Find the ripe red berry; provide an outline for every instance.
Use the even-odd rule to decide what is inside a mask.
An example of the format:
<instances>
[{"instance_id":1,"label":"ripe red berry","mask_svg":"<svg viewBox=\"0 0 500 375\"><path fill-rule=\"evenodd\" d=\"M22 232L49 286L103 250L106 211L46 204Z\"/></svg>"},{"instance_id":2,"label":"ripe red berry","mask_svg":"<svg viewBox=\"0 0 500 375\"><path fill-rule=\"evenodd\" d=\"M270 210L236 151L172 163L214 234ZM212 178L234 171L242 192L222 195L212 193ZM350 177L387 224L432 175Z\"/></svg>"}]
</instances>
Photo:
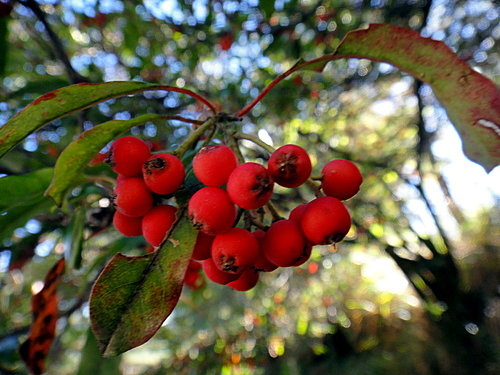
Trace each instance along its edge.
<instances>
[{"instance_id":1,"label":"ripe red berry","mask_svg":"<svg viewBox=\"0 0 500 375\"><path fill-rule=\"evenodd\" d=\"M208 258L202 262L202 267L205 274L210 280L216 283L221 284L226 284L238 278L237 274L230 273L219 270L215 264L212 258Z\"/></svg>"},{"instance_id":2,"label":"ripe red berry","mask_svg":"<svg viewBox=\"0 0 500 375\"><path fill-rule=\"evenodd\" d=\"M151 209L144 217L142 223L142 232L147 242L156 247L159 246L167 233L171 228L176 219L177 208L169 205L160 205Z\"/></svg>"},{"instance_id":3,"label":"ripe red berry","mask_svg":"<svg viewBox=\"0 0 500 375\"><path fill-rule=\"evenodd\" d=\"M341 200L349 199L357 193L363 180L363 178L359 170L355 164L348 160L338 159L329 162L322 168L322 189L325 194Z\"/></svg>"},{"instance_id":4,"label":"ripe red berry","mask_svg":"<svg viewBox=\"0 0 500 375\"><path fill-rule=\"evenodd\" d=\"M142 169L145 182L149 189L155 193L164 195L174 193L183 183L185 175L185 169L180 159L173 155L168 153L162 153L153 155L143 163Z\"/></svg>"},{"instance_id":5,"label":"ripe red berry","mask_svg":"<svg viewBox=\"0 0 500 375\"><path fill-rule=\"evenodd\" d=\"M309 241L313 244L329 244L341 241L349 231L351 224L351 219L348 211L344 204L337 198L327 196L318 198L308 203L307 208L301 219L301 225L303 232Z\"/></svg>"},{"instance_id":6,"label":"ripe red berry","mask_svg":"<svg viewBox=\"0 0 500 375\"><path fill-rule=\"evenodd\" d=\"M263 249L263 242L266 234L267 233L260 229L253 232L252 231L252 235L256 238L259 245L259 255L255 263L255 269L261 271L270 272L276 269L277 266L270 262L265 256Z\"/></svg>"},{"instance_id":7,"label":"ripe red berry","mask_svg":"<svg viewBox=\"0 0 500 375\"><path fill-rule=\"evenodd\" d=\"M233 289L240 291L247 291L253 288L257 283L259 279L259 272L254 268L252 267L247 269L235 280L226 284Z\"/></svg>"},{"instance_id":8,"label":"ripe red berry","mask_svg":"<svg viewBox=\"0 0 500 375\"><path fill-rule=\"evenodd\" d=\"M113 224L117 231L118 231L125 236L131 237L138 236L142 235L142 217L130 217L125 215L118 211L115 211L113 218Z\"/></svg>"},{"instance_id":9,"label":"ripe red berry","mask_svg":"<svg viewBox=\"0 0 500 375\"><path fill-rule=\"evenodd\" d=\"M273 190L273 180L266 168L259 164L251 162L241 164L235 168L229 177L227 184L227 190L230 197L233 202L240 207L246 209L256 209L262 207L270 200Z\"/></svg>"},{"instance_id":10,"label":"ripe red berry","mask_svg":"<svg viewBox=\"0 0 500 375\"><path fill-rule=\"evenodd\" d=\"M210 236L201 231L198 231L197 238L194 246L192 256L191 254L191 259L195 260L200 261L207 259L211 257L211 248L214 236Z\"/></svg>"},{"instance_id":11,"label":"ripe red berry","mask_svg":"<svg viewBox=\"0 0 500 375\"><path fill-rule=\"evenodd\" d=\"M290 211L289 216L289 220L295 221L296 222L300 224L301 219L307 207L307 204L301 204Z\"/></svg>"},{"instance_id":12,"label":"ripe red berry","mask_svg":"<svg viewBox=\"0 0 500 375\"><path fill-rule=\"evenodd\" d=\"M138 217L143 216L153 207L153 198L151 193L142 178L134 177L130 177L126 178L122 178L116 186L114 191L115 197L114 202L118 211L125 215L132 217Z\"/></svg>"},{"instance_id":13,"label":"ripe red berry","mask_svg":"<svg viewBox=\"0 0 500 375\"><path fill-rule=\"evenodd\" d=\"M293 266L305 254L308 244L302 232L299 224L294 221L288 220L281 220L272 224L266 233L263 244L264 253L267 259L274 264L281 267L286 267Z\"/></svg>"},{"instance_id":14,"label":"ripe red berry","mask_svg":"<svg viewBox=\"0 0 500 375\"><path fill-rule=\"evenodd\" d=\"M311 173L312 167L308 153L300 146L289 144L279 148L271 154L268 163L268 169L274 181L280 185L285 187L292 188L299 186L305 182L309 177Z\"/></svg>"},{"instance_id":15,"label":"ripe red berry","mask_svg":"<svg viewBox=\"0 0 500 375\"><path fill-rule=\"evenodd\" d=\"M232 228L227 231L217 235L214 239L212 246L212 258L218 268L222 271L238 274L242 273L247 268L254 265L259 253L259 249L258 242L252 234L246 230L241 228Z\"/></svg>"},{"instance_id":16,"label":"ripe red berry","mask_svg":"<svg viewBox=\"0 0 500 375\"><path fill-rule=\"evenodd\" d=\"M131 136L127 136L116 139L112 144L108 156L106 160L109 164L114 172L129 177L140 176L142 173L142 165L150 156L150 150L148 144L144 141L138 138Z\"/></svg>"},{"instance_id":17,"label":"ripe red berry","mask_svg":"<svg viewBox=\"0 0 500 375\"><path fill-rule=\"evenodd\" d=\"M209 235L213 235L227 230L232 227L236 217L236 208L229 198L228 194L224 189L213 187L206 187L197 191L190 199L188 205L188 214L194 225L198 229Z\"/></svg>"},{"instance_id":18,"label":"ripe red berry","mask_svg":"<svg viewBox=\"0 0 500 375\"><path fill-rule=\"evenodd\" d=\"M217 187L226 185L229 176L239 163L233 150L227 146L223 145L209 145L200 149L193 159L193 171L198 180L205 185Z\"/></svg>"},{"instance_id":19,"label":"ripe red berry","mask_svg":"<svg viewBox=\"0 0 500 375\"><path fill-rule=\"evenodd\" d=\"M198 290L204 285L204 281L201 275L200 271L202 266L199 262L191 261L188 264L188 265L184 279L184 283L189 287L194 290Z\"/></svg>"},{"instance_id":20,"label":"ripe red berry","mask_svg":"<svg viewBox=\"0 0 500 375\"><path fill-rule=\"evenodd\" d=\"M292 266L295 267L299 266L306 262L310 257L312 252L312 244L308 242L303 250L303 253Z\"/></svg>"}]
</instances>

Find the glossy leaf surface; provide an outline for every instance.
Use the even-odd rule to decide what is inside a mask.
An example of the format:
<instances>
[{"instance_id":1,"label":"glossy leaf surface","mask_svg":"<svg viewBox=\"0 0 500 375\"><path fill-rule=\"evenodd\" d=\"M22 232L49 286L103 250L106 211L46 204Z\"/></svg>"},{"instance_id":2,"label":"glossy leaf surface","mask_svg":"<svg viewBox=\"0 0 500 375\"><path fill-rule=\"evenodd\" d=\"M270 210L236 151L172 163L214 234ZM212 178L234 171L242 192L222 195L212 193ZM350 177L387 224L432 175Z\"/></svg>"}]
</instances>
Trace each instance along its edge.
<instances>
[{"instance_id":1,"label":"glossy leaf surface","mask_svg":"<svg viewBox=\"0 0 500 375\"><path fill-rule=\"evenodd\" d=\"M46 193L49 196L53 198L57 205L61 205L67 191L82 180L83 170L97 153L108 143L132 127L142 125L148 122L162 119L162 116L153 114L147 114L128 120L114 120L106 122L84 132L67 147L60 155L56 163L54 171L54 177Z\"/></svg>"},{"instance_id":2,"label":"glossy leaf surface","mask_svg":"<svg viewBox=\"0 0 500 375\"><path fill-rule=\"evenodd\" d=\"M185 274L196 236L190 220L184 216L177 221L168 238L157 251L143 256L130 257L119 253L114 256L102 272L95 284L91 293L90 308L91 324L103 356L108 357L114 356L140 345L147 341L155 333L177 304L182 288Z\"/></svg>"}]
</instances>

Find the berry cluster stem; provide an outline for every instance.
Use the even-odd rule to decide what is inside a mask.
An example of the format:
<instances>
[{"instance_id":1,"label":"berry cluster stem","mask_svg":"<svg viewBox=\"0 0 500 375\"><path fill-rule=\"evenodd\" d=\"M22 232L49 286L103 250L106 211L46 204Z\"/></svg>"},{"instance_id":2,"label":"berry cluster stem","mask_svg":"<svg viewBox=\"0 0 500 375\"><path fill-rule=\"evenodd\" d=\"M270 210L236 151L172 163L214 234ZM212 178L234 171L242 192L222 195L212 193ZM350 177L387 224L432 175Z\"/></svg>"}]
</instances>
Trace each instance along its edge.
<instances>
[{"instance_id":1,"label":"berry cluster stem","mask_svg":"<svg viewBox=\"0 0 500 375\"><path fill-rule=\"evenodd\" d=\"M239 132L234 134L234 137L238 139L242 139L250 141L256 144L266 150L267 152L272 153L275 151L275 148L261 140L260 138L247 134Z\"/></svg>"},{"instance_id":2,"label":"berry cluster stem","mask_svg":"<svg viewBox=\"0 0 500 375\"><path fill-rule=\"evenodd\" d=\"M230 134L226 132L225 135L225 141L230 148L234 151L237 157L239 165L245 162L245 160L241 151L238 144L236 134L238 133L234 133Z\"/></svg>"},{"instance_id":3,"label":"berry cluster stem","mask_svg":"<svg viewBox=\"0 0 500 375\"><path fill-rule=\"evenodd\" d=\"M174 151L174 155L180 158L194 145L205 131L216 124L216 117L211 117L202 124L186 138L182 144L178 147L176 151Z\"/></svg>"}]
</instances>

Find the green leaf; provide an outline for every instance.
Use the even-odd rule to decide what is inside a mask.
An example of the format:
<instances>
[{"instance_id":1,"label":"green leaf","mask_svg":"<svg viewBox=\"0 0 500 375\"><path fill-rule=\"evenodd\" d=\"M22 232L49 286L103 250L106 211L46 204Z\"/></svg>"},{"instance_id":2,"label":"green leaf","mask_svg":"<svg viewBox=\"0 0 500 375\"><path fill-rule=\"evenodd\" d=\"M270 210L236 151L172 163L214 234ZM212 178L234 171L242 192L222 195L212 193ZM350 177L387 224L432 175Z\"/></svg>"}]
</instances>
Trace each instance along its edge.
<instances>
[{"instance_id":1,"label":"green leaf","mask_svg":"<svg viewBox=\"0 0 500 375\"><path fill-rule=\"evenodd\" d=\"M87 335L87 339L82 351L82 354L77 375L121 375L120 367L121 358L118 357L114 358L102 358L100 354L97 342L91 330L89 328Z\"/></svg>"},{"instance_id":2,"label":"green leaf","mask_svg":"<svg viewBox=\"0 0 500 375\"><path fill-rule=\"evenodd\" d=\"M131 81L116 81L97 84L82 83L62 88L45 94L38 98L0 127L0 157L2 156L31 133L57 119L89 107L100 102L110 99L145 91L156 90L179 92L190 96L200 101L206 105L215 113L215 106L199 95L187 89L170 86Z\"/></svg>"},{"instance_id":3,"label":"green leaf","mask_svg":"<svg viewBox=\"0 0 500 375\"><path fill-rule=\"evenodd\" d=\"M386 24L372 24L366 29L353 31L347 34L330 59L335 59L349 57L362 58L389 63L430 85L441 104L446 110L450 119L460 134L463 141L464 151L469 158L485 167L488 171L500 163L500 91L493 82L473 69L442 42L422 37L414 30Z\"/></svg>"},{"instance_id":4,"label":"green leaf","mask_svg":"<svg viewBox=\"0 0 500 375\"><path fill-rule=\"evenodd\" d=\"M0 178L0 213L11 210L16 207L25 206L31 206L43 198L44 191L46 190L49 185L53 175L53 168L44 168L31 173L17 176L9 176Z\"/></svg>"},{"instance_id":5,"label":"green leaf","mask_svg":"<svg viewBox=\"0 0 500 375\"><path fill-rule=\"evenodd\" d=\"M161 120L166 118L159 115L153 114L147 114L128 120L113 120L98 125L84 132L76 139L66 147L57 160L54 170L54 176L52 181L45 194L49 196L55 201L59 207L62 203L65 195L70 188L81 182L84 169L96 154L109 142L132 127L142 125L148 122Z\"/></svg>"},{"instance_id":6,"label":"green leaf","mask_svg":"<svg viewBox=\"0 0 500 375\"><path fill-rule=\"evenodd\" d=\"M260 0L259 3L259 9L263 12L265 17L268 19L270 18L274 11L275 7L275 1L273 0Z\"/></svg>"},{"instance_id":7,"label":"green leaf","mask_svg":"<svg viewBox=\"0 0 500 375\"><path fill-rule=\"evenodd\" d=\"M49 198L44 197L36 202L30 205L16 207L8 211L0 216L0 242L4 239L12 235L13 231L18 228L23 227L29 219L32 219L36 215L50 211L54 205L52 201Z\"/></svg>"},{"instance_id":8,"label":"green leaf","mask_svg":"<svg viewBox=\"0 0 500 375\"><path fill-rule=\"evenodd\" d=\"M183 214L175 224L168 238L157 251L143 256L129 257L119 253L115 255L102 272L93 287L90 299L90 315L92 328L97 339L101 351L105 357L114 356L140 345L150 339L173 310L177 303L182 289L184 277L196 236L190 220Z\"/></svg>"},{"instance_id":9,"label":"green leaf","mask_svg":"<svg viewBox=\"0 0 500 375\"><path fill-rule=\"evenodd\" d=\"M84 232L86 216L86 212L84 208L80 207L74 210L73 216L68 228L66 236L66 246L65 246L67 253L66 259L69 259L69 263L68 266L75 269L80 269L82 262L82 254L84 239Z\"/></svg>"}]
</instances>

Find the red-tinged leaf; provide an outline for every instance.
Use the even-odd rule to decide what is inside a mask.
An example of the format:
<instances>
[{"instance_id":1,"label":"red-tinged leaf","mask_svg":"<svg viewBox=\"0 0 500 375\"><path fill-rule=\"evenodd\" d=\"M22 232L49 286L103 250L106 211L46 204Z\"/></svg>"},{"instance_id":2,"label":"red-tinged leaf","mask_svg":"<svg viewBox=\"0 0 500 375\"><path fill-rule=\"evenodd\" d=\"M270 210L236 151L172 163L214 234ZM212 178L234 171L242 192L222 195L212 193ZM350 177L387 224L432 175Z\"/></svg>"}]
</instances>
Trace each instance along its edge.
<instances>
[{"instance_id":1,"label":"red-tinged leaf","mask_svg":"<svg viewBox=\"0 0 500 375\"><path fill-rule=\"evenodd\" d=\"M493 82L473 69L442 42L422 37L414 30L386 24L372 24L369 28L348 33L337 49L334 58L347 57L365 58L389 63L429 84L440 102L447 111L448 115L460 134L463 141L464 150L468 157L490 170L500 162L500 90Z\"/></svg>"},{"instance_id":2,"label":"red-tinged leaf","mask_svg":"<svg viewBox=\"0 0 500 375\"><path fill-rule=\"evenodd\" d=\"M146 91L159 90L176 92L188 95L198 100L207 106L213 113L217 112L214 105L204 98L190 90L171 86L161 85L132 81L117 81L97 84L91 84L83 83L69 86L45 94L38 98L0 127L0 157L21 141L28 135L55 120L107 100Z\"/></svg>"},{"instance_id":3,"label":"red-tinged leaf","mask_svg":"<svg viewBox=\"0 0 500 375\"><path fill-rule=\"evenodd\" d=\"M129 257L119 253L115 255L102 272L93 287L90 299L90 311L91 325L104 358L114 356L140 345L150 339L173 310L177 303L181 292L188 263L191 256L196 234L189 219L184 214L175 224L168 237L158 250L143 256Z\"/></svg>"},{"instance_id":4,"label":"red-tinged leaf","mask_svg":"<svg viewBox=\"0 0 500 375\"><path fill-rule=\"evenodd\" d=\"M83 171L88 164L101 149L109 142L134 126L142 125L148 122L167 119L163 116L152 114L145 114L129 120L113 120L98 125L93 128L83 132L82 134L66 147L57 160L54 170L54 176L45 194L51 197L59 207L62 203L67 191L77 184L82 181Z\"/></svg>"},{"instance_id":5,"label":"red-tinged leaf","mask_svg":"<svg viewBox=\"0 0 500 375\"><path fill-rule=\"evenodd\" d=\"M49 351L55 336L55 332L58 313L58 304L56 292L57 287L60 283L61 277L64 272L65 262L63 257L56 263L48 273L44 281L44 287L40 292L33 296L32 301L33 325L32 323L30 334L28 338L20 347L20 353L23 360L32 373L36 375L41 375L44 371L44 361Z\"/></svg>"},{"instance_id":6,"label":"red-tinged leaf","mask_svg":"<svg viewBox=\"0 0 500 375\"><path fill-rule=\"evenodd\" d=\"M335 52L293 67L275 79L253 100L236 114L243 117L278 83L296 71L305 70L321 71L328 61L343 58L362 58L389 63L410 74L431 86L436 96L446 110L450 119L463 139L464 151L469 158L479 163L489 171L500 162L500 91L493 82L473 69L442 42L423 37L413 30L397 26L384 24L371 24L367 29L357 30L348 33L338 46Z\"/></svg>"}]
</instances>

